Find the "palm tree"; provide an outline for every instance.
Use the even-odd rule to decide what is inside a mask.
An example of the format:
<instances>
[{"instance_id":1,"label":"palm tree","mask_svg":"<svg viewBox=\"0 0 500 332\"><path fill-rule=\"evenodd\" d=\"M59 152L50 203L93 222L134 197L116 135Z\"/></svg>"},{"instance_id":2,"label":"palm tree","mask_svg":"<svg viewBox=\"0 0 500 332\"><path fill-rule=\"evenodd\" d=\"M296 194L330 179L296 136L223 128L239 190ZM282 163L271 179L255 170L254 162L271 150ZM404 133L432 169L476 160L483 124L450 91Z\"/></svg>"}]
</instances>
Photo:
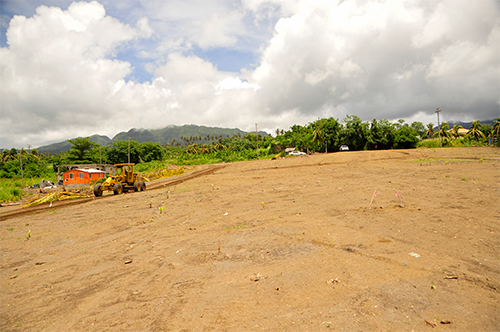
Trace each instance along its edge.
<instances>
[{"instance_id":1,"label":"palm tree","mask_svg":"<svg viewBox=\"0 0 500 332\"><path fill-rule=\"evenodd\" d=\"M467 133L467 137L474 138L479 141L482 137L484 139L485 137L484 133L479 129L480 127L480 121L478 120L474 121L473 121L472 125L469 129Z\"/></svg>"},{"instance_id":2,"label":"palm tree","mask_svg":"<svg viewBox=\"0 0 500 332\"><path fill-rule=\"evenodd\" d=\"M500 116L497 121L496 119L494 122L494 126L492 132L493 137L498 138L500 137Z\"/></svg>"},{"instance_id":3,"label":"palm tree","mask_svg":"<svg viewBox=\"0 0 500 332\"><path fill-rule=\"evenodd\" d=\"M448 132L449 128L449 127L448 123L445 122L441 124L441 128L438 133L444 138L447 139L451 138L451 133Z\"/></svg>"},{"instance_id":4,"label":"palm tree","mask_svg":"<svg viewBox=\"0 0 500 332\"><path fill-rule=\"evenodd\" d=\"M428 130L426 131L426 135L429 139L430 138L433 136L434 131L433 127L434 129L434 125L433 123L429 123L427 126Z\"/></svg>"},{"instance_id":5,"label":"palm tree","mask_svg":"<svg viewBox=\"0 0 500 332\"><path fill-rule=\"evenodd\" d=\"M319 145L323 143L324 139L324 137L322 131L316 126L313 132L313 142Z\"/></svg>"},{"instance_id":6,"label":"palm tree","mask_svg":"<svg viewBox=\"0 0 500 332\"><path fill-rule=\"evenodd\" d=\"M221 142L218 142L215 146L217 151L222 150L226 148Z\"/></svg>"},{"instance_id":7,"label":"palm tree","mask_svg":"<svg viewBox=\"0 0 500 332\"><path fill-rule=\"evenodd\" d=\"M200 150L198 144L195 143L191 145L187 148L186 152L190 154L199 154Z\"/></svg>"},{"instance_id":8,"label":"palm tree","mask_svg":"<svg viewBox=\"0 0 500 332\"><path fill-rule=\"evenodd\" d=\"M457 138L460 136L459 131L459 129L463 129L464 128L460 125L455 124L453 127L453 135L456 139Z\"/></svg>"},{"instance_id":9,"label":"palm tree","mask_svg":"<svg viewBox=\"0 0 500 332\"><path fill-rule=\"evenodd\" d=\"M323 141L323 134L320 129L316 127L313 132L313 142L320 143Z\"/></svg>"}]
</instances>

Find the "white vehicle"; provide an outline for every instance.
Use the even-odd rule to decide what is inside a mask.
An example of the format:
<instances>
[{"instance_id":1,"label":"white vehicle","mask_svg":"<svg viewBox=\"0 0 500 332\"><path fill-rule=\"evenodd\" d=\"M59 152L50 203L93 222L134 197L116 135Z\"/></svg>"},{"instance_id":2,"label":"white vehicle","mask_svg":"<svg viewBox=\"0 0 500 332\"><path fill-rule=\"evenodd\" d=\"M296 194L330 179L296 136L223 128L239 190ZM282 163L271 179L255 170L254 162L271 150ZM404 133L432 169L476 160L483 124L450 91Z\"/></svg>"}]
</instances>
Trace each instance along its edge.
<instances>
[{"instance_id":1,"label":"white vehicle","mask_svg":"<svg viewBox=\"0 0 500 332\"><path fill-rule=\"evenodd\" d=\"M299 156L306 155L306 153L298 151L292 151L288 154L291 156Z\"/></svg>"},{"instance_id":2,"label":"white vehicle","mask_svg":"<svg viewBox=\"0 0 500 332\"><path fill-rule=\"evenodd\" d=\"M340 151L349 151L349 147L347 145L343 145L340 147Z\"/></svg>"}]
</instances>

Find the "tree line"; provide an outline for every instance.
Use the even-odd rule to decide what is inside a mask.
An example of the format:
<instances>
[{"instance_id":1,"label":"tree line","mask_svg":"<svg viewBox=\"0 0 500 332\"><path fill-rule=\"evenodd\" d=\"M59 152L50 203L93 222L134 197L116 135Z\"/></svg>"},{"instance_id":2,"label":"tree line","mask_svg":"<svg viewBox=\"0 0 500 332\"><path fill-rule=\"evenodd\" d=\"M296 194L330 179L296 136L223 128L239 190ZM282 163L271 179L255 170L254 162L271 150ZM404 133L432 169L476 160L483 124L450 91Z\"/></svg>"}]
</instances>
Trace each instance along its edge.
<instances>
[{"instance_id":1,"label":"tree line","mask_svg":"<svg viewBox=\"0 0 500 332\"><path fill-rule=\"evenodd\" d=\"M252 133L229 136L182 137L183 143L173 141L169 144L162 145L151 142L140 143L132 140L118 140L110 146L101 146L84 138L76 138L68 141L72 144L70 150L56 155L40 154L35 148L29 151L13 149L3 150L0 156L0 178L21 178L21 166L25 177L41 177L55 172L57 165L76 164L91 164L95 163L112 164L128 162L130 154L130 162L137 164L166 160L178 164L195 164L249 160L278 154L291 147L301 151L312 153L335 152L343 145L347 145L350 150L403 149L415 148L425 138L441 137L444 146L450 145L455 140L461 140L473 144L480 144L487 138L500 138L500 118L494 122L494 126L482 124L475 120L465 134L460 126L456 125L452 128L446 123L442 124L439 131L434 131L434 123L429 123L426 127L420 122L406 123L402 120L391 122L387 120L375 120L363 122L358 116L347 115L341 123L335 118L318 119L304 126L294 125L288 130L276 129L275 135L257 135ZM210 143L204 144L199 141L211 139Z\"/></svg>"}]
</instances>

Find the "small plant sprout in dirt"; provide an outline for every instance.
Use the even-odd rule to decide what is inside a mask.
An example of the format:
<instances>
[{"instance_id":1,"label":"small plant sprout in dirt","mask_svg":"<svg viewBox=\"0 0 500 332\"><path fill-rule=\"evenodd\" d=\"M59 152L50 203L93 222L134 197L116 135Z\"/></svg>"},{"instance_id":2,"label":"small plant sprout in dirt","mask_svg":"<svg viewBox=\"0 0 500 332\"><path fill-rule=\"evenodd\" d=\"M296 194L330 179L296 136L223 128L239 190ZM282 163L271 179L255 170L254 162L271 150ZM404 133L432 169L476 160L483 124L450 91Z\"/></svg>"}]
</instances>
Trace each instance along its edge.
<instances>
[{"instance_id":1,"label":"small plant sprout in dirt","mask_svg":"<svg viewBox=\"0 0 500 332\"><path fill-rule=\"evenodd\" d=\"M375 197L377 197L376 193L376 189L375 189L372 195L371 201L369 207L371 210L371 206Z\"/></svg>"},{"instance_id":2,"label":"small plant sprout in dirt","mask_svg":"<svg viewBox=\"0 0 500 332\"><path fill-rule=\"evenodd\" d=\"M163 207L159 207L160 214L162 214L162 211L166 208L164 205Z\"/></svg>"},{"instance_id":3,"label":"small plant sprout in dirt","mask_svg":"<svg viewBox=\"0 0 500 332\"><path fill-rule=\"evenodd\" d=\"M152 208L152 198L149 203L149 207Z\"/></svg>"},{"instance_id":4,"label":"small plant sprout in dirt","mask_svg":"<svg viewBox=\"0 0 500 332\"><path fill-rule=\"evenodd\" d=\"M399 198L400 203L400 207L403 208L404 208L404 205L402 203L402 199L400 195L396 190L397 189L393 189L395 193L395 195L398 199Z\"/></svg>"},{"instance_id":5,"label":"small plant sprout in dirt","mask_svg":"<svg viewBox=\"0 0 500 332\"><path fill-rule=\"evenodd\" d=\"M262 206L264 210L265 208L265 202L262 202Z\"/></svg>"},{"instance_id":6,"label":"small plant sprout in dirt","mask_svg":"<svg viewBox=\"0 0 500 332\"><path fill-rule=\"evenodd\" d=\"M26 240L29 240L31 236L31 230L29 230L27 234Z\"/></svg>"}]
</instances>

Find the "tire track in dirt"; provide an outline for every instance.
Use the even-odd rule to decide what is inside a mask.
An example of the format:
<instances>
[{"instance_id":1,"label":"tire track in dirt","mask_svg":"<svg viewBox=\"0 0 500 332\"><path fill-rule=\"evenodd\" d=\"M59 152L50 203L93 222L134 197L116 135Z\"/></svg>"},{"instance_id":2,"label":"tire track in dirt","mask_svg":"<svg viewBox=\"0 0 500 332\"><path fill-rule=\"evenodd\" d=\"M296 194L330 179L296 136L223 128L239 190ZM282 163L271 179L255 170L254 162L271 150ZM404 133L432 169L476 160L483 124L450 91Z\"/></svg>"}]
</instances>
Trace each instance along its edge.
<instances>
[{"instance_id":1,"label":"tire track in dirt","mask_svg":"<svg viewBox=\"0 0 500 332\"><path fill-rule=\"evenodd\" d=\"M49 210L51 210L87 203L96 199L101 200L115 196L113 195L107 195L98 198L92 197L71 200L69 201L57 201L32 207L25 207L0 214L0 221L4 221L13 218L23 216L30 214L37 214ZM172 186L191 180L200 176L212 174L216 171L225 167L226 165L216 164L218 165L212 165L205 169L199 170L182 177L163 182L159 182L152 185L148 186L148 190L162 189L168 186Z\"/></svg>"}]
</instances>

